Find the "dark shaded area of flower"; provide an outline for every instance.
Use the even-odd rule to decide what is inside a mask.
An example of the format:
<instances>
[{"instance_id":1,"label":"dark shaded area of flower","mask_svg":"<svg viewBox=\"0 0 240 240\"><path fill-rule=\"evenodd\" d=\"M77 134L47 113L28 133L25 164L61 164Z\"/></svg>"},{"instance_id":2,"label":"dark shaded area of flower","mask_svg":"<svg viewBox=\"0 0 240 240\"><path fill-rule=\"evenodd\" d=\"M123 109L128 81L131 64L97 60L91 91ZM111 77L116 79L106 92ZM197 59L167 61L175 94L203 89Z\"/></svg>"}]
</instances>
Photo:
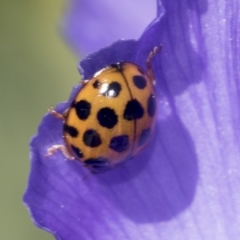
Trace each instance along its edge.
<instances>
[{"instance_id":1,"label":"dark shaded area of flower","mask_svg":"<svg viewBox=\"0 0 240 240\"><path fill-rule=\"evenodd\" d=\"M237 239L240 233L239 226L240 222L239 191L239 131L239 68L237 64L239 59L239 21L238 14L239 4L235 1L219 1L209 2L205 0L191 1L163 1L165 12L162 18L163 6L158 1L158 16L145 31L139 41L130 40L118 42L89 56L80 63L85 78L90 78L96 71L109 64L120 61L132 61L144 67L147 56L154 46L162 44L164 49L153 61L157 83L156 90L158 94L158 120L155 134L149 147L133 160L125 164L123 168L118 168L100 175L92 175L76 161L65 161L62 154L58 153L48 159L44 157L48 146L64 142L61 137L62 123L50 115L45 116L39 128L38 134L31 142L31 154L32 163L29 184L24 200L31 212L35 223L40 227L52 232L59 239L120 239ZM57 106L57 111L62 112L68 107L80 87L74 89L68 102Z\"/></svg>"}]
</instances>

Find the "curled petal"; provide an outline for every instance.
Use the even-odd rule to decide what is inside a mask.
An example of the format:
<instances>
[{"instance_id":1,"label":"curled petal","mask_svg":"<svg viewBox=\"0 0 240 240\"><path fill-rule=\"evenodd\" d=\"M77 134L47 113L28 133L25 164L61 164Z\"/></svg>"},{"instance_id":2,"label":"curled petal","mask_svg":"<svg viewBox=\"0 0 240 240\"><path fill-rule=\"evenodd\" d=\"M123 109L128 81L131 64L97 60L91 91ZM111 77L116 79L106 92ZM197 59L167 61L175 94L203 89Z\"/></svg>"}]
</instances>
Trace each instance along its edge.
<instances>
[{"instance_id":1,"label":"curled petal","mask_svg":"<svg viewBox=\"0 0 240 240\"><path fill-rule=\"evenodd\" d=\"M139 38L146 27L156 16L156 0L145 1L147 0L122 0L119 2L108 0L99 0L94 2L86 0L71 0L64 22L63 31L68 40L73 47L76 53L88 54L94 51L96 51L111 44L119 39L135 39Z\"/></svg>"}]
</instances>

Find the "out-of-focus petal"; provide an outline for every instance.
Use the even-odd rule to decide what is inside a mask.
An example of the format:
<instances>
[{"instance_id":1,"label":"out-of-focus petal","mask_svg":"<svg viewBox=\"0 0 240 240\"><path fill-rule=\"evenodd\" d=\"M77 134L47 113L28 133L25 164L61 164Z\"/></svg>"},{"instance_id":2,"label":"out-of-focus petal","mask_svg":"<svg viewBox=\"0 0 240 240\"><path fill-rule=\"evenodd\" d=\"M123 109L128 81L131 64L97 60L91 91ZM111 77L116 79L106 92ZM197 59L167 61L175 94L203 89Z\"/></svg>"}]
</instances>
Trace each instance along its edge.
<instances>
[{"instance_id":1,"label":"out-of-focus petal","mask_svg":"<svg viewBox=\"0 0 240 240\"><path fill-rule=\"evenodd\" d=\"M120 168L98 175L92 175L75 161L65 161L60 152L48 159L44 157L47 148L54 144L62 143L61 132L61 122L49 115L45 116L40 126L38 134L31 143L32 163L28 187L24 199L37 225L50 231L59 239L130 240L134 239L209 240L217 240L238 239L240 235L240 172L240 149L239 145L240 127L239 75L240 31L239 4L237 0L226 1L188 0L180 1L164 0L165 14L161 20L157 19L144 33L139 41L120 41L109 47L91 55L81 63L81 67L84 71L84 76L88 78L98 69L110 63L122 60L134 61L144 67L146 58L152 47L162 43L163 47L162 51L153 61L157 83L158 117L156 131L150 146L141 154ZM69 102L56 107L62 113L69 105L74 96L74 91ZM162 14L159 1L159 15Z\"/></svg>"},{"instance_id":2,"label":"out-of-focus petal","mask_svg":"<svg viewBox=\"0 0 240 240\"><path fill-rule=\"evenodd\" d=\"M96 51L111 44L119 39L135 39L139 38L147 26L156 16L156 0L123 0L119 1L105 0L92 1L86 0L72 0L63 23L63 32L74 49L76 54L88 54L94 51Z\"/></svg>"}]
</instances>

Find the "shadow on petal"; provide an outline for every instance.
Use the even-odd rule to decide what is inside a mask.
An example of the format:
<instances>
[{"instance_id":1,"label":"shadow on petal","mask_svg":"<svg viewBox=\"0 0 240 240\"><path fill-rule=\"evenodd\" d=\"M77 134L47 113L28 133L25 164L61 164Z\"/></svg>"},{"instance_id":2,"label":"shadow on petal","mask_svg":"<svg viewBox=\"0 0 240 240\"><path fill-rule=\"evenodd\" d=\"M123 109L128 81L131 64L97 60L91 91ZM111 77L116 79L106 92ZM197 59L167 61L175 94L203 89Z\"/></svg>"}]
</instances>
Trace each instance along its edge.
<instances>
[{"instance_id":1,"label":"shadow on petal","mask_svg":"<svg viewBox=\"0 0 240 240\"><path fill-rule=\"evenodd\" d=\"M104 48L98 51L87 56L84 60L80 62L79 67L79 71L83 76L84 79L88 79L92 78L95 73L105 67L111 64L123 61L133 61L134 59L134 55L137 49L137 41L133 40L119 40L114 43L110 46L106 48ZM147 63L144 63L144 67L145 65Z\"/></svg>"},{"instance_id":2,"label":"shadow on petal","mask_svg":"<svg viewBox=\"0 0 240 240\"><path fill-rule=\"evenodd\" d=\"M145 66L145 62L143 56L147 56L154 46L162 44L163 48L158 57L153 59L154 70L157 82L157 92L164 92L165 94L176 95L180 94L187 89L189 85L199 82L206 69L207 63L207 56L205 44L204 35L201 31L201 17L206 11L208 7L206 0L198 1L190 3L189 0L183 4L179 4L174 1L166 1L164 0L162 5L164 6L165 12L157 24L151 23L138 42L138 46L134 61L140 65ZM189 18L189 10L191 13L191 18Z\"/></svg>"},{"instance_id":3,"label":"shadow on petal","mask_svg":"<svg viewBox=\"0 0 240 240\"><path fill-rule=\"evenodd\" d=\"M193 199L196 187L198 176L198 168L194 145L189 134L180 121L177 116L171 115L165 121L161 121L156 130L156 133L152 141L154 149L154 155L148 149L125 165L124 169L117 169L95 177L104 185L104 194L107 200L116 207L129 218L137 222L152 222L167 221L174 217L189 206Z\"/></svg>"}]
</instances>

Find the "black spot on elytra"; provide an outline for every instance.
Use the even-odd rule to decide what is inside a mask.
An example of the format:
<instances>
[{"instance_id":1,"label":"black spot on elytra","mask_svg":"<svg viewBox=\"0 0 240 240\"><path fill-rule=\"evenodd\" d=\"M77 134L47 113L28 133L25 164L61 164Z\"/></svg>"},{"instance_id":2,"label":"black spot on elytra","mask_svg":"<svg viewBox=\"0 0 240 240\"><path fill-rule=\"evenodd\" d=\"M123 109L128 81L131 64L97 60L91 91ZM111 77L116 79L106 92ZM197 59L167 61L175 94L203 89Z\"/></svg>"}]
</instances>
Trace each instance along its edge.
<instances>
[{"instance_id":1,"label":"black spot on elytra","mask_svg":"<svg viewBox=\"0 0 240 240\"><path fill-rule=\"evenodd\" d=\"M99 122L100 125L104 127L109 128L109 129L114 127L117 123L118 121L118 117L113 109L106 107L105 108L101 108L98 112L97 114L97 118Z\"/></svg>"},{"instance_id":2,"label":"black spot on elytra","mask_svg":"<svg viewBox=\"0 0 240 240\"><path fill-rule=\"evenodd\" d=\"M98 89L100 87L101 83L97 80L92 84L95 89Z\"/></svg>"},{"instance_id":3,"label":"black spot on elytra","mask_svg":"<svg viewBox=\"0 0 240 240\"><path fill-rule=\"evenodd\" d=\"M148 99L147 108L148 113L150 117L153 117L155 115L156 109L156 100L154 95L152 94L151 94Z\"/></svg>"},{"instance_id":4,"label":"black spot on elytra","mask_svg":"<svg viewBox=\"0 0 240 240\"><path fill-rule=\"evenodd\" d=\"M75 127L67 125L68 124L64 124L63 129L64 132L68 134L72 137L74 138L77 137L79 133L78 132L78 131Z\"/></svg>"},{"instance_id":5,"label":"black spot on elytra","mask_svg":"<svg viewBox=\"0 0 240 240\"><path fill-rule=\"evenodd\" d=\"M98 132L92 129L88 129L90 130L86 130L83 135L83 142L84 142L86 146L93 147L97 147L102 144L101 140L100 135L97 133Z\"/></svg>"},{"instance_id":6,"label":"black spot on elytra","mask_svg":"<svg viewBox=\"0 0 240 240\"><path fill-rule=\"evenodd\" d=\"M129 146L129 139L128 135L122 135L114 137L113 137L110 142L109 147L110 148L115 151L118 152L122 152L126 150Z\"/></svg>"},{"instance_id":7,"label":"black spot on elytra","mask_svg":"<svg viewBox=\"0 0 240 240\"><path fill-rule=\"evenodd\" d=\"M105 89L103 93L102 91L102 95L103 95L110 98L114 98L118 96L121 90L122 89L120 84L117 82L111 82L107 87L105 86L103 85L105 84L101 85L107 88L106 89L106 91ZM101 92L101 89L100 90Z\"/></svg>"},{"instance_id":8,"label":"black spot on elytra","mask_svg":"<svg viewBox=\"0 0 240 240\"><path fill-rule=\"evenodd\" d=\"M112 64L109 66L112 68L114 68L119 71L122 71L122 63L120 62L116 62L118 63Z\"/></svg>"},{"instance_id":9,"label":"black spot on elytra","mask_svg":"<svg viewBox=\"0 0 240 240\"><path fill-rule=\"evenodd\" d=\"M110 169L110 162L109 160L105 158L100 157L98 158L90 158L85 160L84 162L84 166L88 168L94 173L98 173L106 171Z\"/></svg>"},{"instance_id":10,"label":"black spot on elytra","mask_svg":"<svg viewBox=\"0 0 240 240\"><path fill-rule=\"evenodd\" d=\"M78 148L72 145L71 144L71 148L72 150L78 158L83 158L84 156L81 150Z\"/></svg>"},{"instance_id":11,"label":"black spot on elytra","mask_svg":"<svg viewBox=\"0 0 240 240\"><path fill-rule=\"evenodd\" d=\"M75 103L74 108L75 106L76 112L76 113L79 119L84 120L86 120L90 114L91 109L91 105L88 101L84 100L80 100L79 102Z\"/></svg>"},{"instance_id":12,"label":"black spot on elytra","mask_svg":"<svg viewBox=\"0 0 240 240\"><path fill-rule=\"evenodd\" d=\"M148 129L144 129L140 135L138 142L139 147L140 146L143 146L147 141L149 138L151 133L151 129L149 127Z\"/></svg>"},{"instance_id":13,"label":"black spot on elytra","mask_svg":"<svg viewBox=\"0 0 240 240\"><path fill-rule=\"evenodd\" d=\"M128 102L125 108L124 115L123 114L124 118L124 119L129 120L140 119L144 114L144 110L141 104L135 99L132 100L128 101Z\"/></svg>"},{"instance_id":14,"label":"black spot on elytra","mask_svg":"<svg viewBox=\"0 0 240 240\"><path fill-rule=\"evenodd\" d=\"M133 76L133 82L136 87L140 89L144 89L145 88L147 84L146 79L142 76L138 75L134 75L136 76Z\"/></svg>"},{"instance_id":15,"label":"black spot on elytra","mask_svg":"<svg viewBox=\"0 0 240 240\"><path fill-rule=\"evenodd\" d=\"M109 164L109 160L99 157L101 158L91 158L87 159L84 161L84 165L92 166L101 167L108 166Z\"/></svg>"}]
</instances>

